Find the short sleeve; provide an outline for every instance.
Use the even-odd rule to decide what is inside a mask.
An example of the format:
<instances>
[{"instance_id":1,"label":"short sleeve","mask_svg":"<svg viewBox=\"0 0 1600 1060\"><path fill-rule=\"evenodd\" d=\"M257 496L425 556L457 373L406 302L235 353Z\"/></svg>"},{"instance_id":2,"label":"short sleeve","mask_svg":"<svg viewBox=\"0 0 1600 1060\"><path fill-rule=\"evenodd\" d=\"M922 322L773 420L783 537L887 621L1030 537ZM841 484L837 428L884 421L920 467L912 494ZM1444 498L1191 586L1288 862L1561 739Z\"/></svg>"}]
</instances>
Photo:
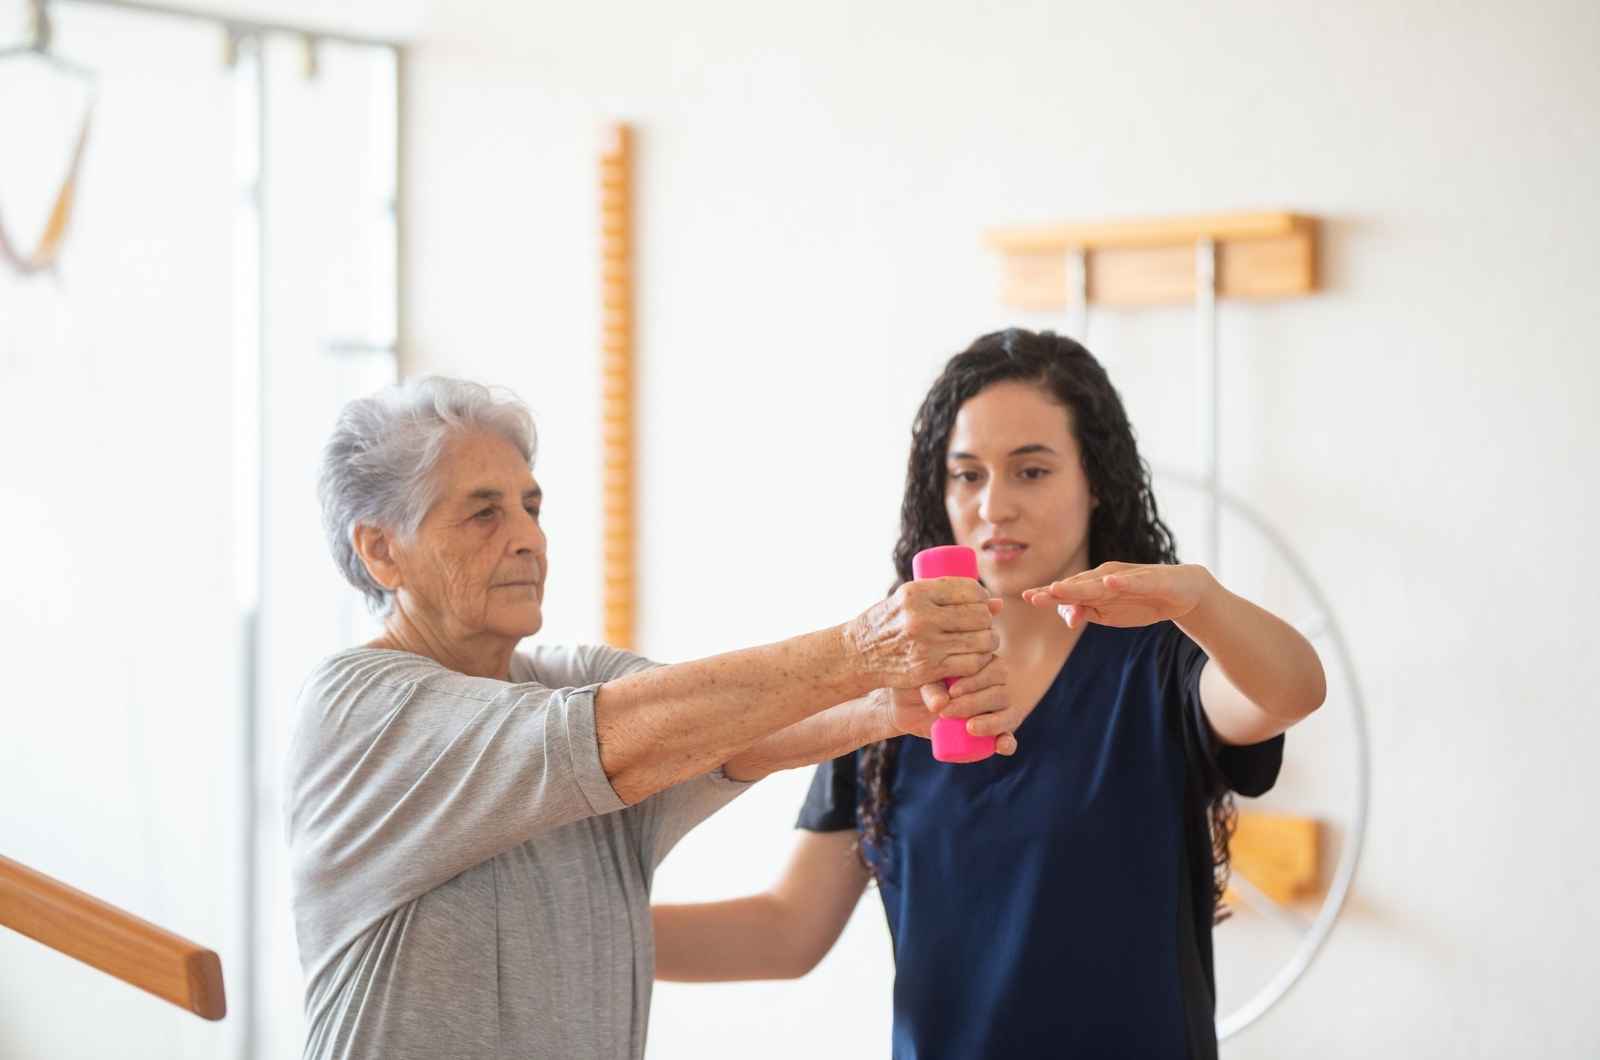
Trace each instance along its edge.
<instances>
[{"instance_id":1,"label":"short sleeve","mask_svg":"<svg viewBox=\"0 0 1600 1060\"><path fill-rule=\"evenodd\" d=\"M818 764L795 826L814 832L834 832L854 829L856 825L857 786L856 781L856 759L853 753Z\"/></svg>"},{"instance_id":2,"label":"short sleeve","mask_svg":"<svg viewBox=\"0 0 1600 1060\"><path fill-rule=\"evenodd\" d=\"M557 689L462 675L410 653L357 649L326 660L306 683L286 763L285 811L302 951L324 956L362 926L470 868L554 828L624 809L603 770L595 733L594 686Z\"/></svg>"},{"instance_id":3,"label":"short sleeve","mask_svg":"<svg viewBox=\"0 0 1600 1060\"><path fill-rule=\"evenodd\" d=\"M727 777L721 766L659 792L624 810L624 817L638 837L642 867L649 875L688 832L748 789L752 784ZM533 675L552 685L604 683L660 667L660 663L607 645L579 645L572 648L537 646L523 656Z\"/></svg>"},{"instance_id":4,"label":"short sleeve","mask_svg":"<svg viewBox=\"0 0 1600 1060\"><path fill-rule=\"evenodd\" d=\"M1170 623L1163 654L1166 666L1168 707L1181 725L1186 762L1190 771L1198 780L1206 798L1213 798L1228 790L1250 797L1261 796L1273 787L1280 771L1285 741L1283 733L1258 744L1235 746L1224 743L1212 727L1204 711L1200 695L1201 674L1208 659L1206 653L1176 625Z\"/></svg>"},{"instance_id":5,"label":"short sleeve","mask_svg":"<svg viewBox=\"0 0 1600 1060\"><path fill-rule=\"evenodd\" d=\"M655 668L660 664L641 656L606 645L581 644L577 645L538 645L519 651L513 662L513 679L530 680L554 688L596 685Z\"/></svg>"}]
</instances>

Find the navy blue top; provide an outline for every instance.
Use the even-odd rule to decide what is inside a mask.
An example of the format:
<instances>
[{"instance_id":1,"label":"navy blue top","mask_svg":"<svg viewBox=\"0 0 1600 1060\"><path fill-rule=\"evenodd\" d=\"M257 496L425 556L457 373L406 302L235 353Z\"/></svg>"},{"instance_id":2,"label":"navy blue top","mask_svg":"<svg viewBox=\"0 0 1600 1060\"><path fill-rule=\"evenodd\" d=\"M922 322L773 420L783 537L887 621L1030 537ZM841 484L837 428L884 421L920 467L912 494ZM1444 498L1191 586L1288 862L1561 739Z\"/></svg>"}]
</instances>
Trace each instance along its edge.
<instances>
[{"instance_id":1,"label":"navy blue top","mask_svg":"<svg viewBox=\"0 0 1600 1060\"><path fill-rule=\"evenodd\" d=\"M960 766L938 763L925 740L902 737L892 764L889 842L874 856L896 956L892 1055L898 1060L1116 1056L1206 1059L1216 1057L1209 802L1229 788L1250 796L1270 789L1281 765L1283 736L1248 748L1221 745L1200 708L1199 679L1206 654L1171 622L1133 629L1088 625L1039 705L1018 729L1018 754ZM856 755L819 765L798 824L804 829L830 832L857 827Z\"/></svg>"}]
</instances>

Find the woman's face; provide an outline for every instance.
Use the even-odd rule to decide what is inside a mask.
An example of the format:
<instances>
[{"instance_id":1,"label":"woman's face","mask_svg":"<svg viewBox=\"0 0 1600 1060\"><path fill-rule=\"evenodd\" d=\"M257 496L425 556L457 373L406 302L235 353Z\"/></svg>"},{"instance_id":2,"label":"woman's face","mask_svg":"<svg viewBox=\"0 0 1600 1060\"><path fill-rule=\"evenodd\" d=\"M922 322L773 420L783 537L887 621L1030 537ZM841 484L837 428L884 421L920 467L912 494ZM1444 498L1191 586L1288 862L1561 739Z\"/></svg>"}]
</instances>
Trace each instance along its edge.
<instances>
[{"instance_id":1,"label":"woman's face","mask_svg":"<svg viewBox=\"0 0 1600 1060\"><path fill-rule=\"evenodd\" d=\"M547 541L538 520L543 495L516 446L492 433L471 433L450 442L435 471L441 492L411 542L395 542L394 550L408 607L423 610L442 633L459 637L488 634L521 639L538 631L542 624L542 600L547 568Z\"/></svg>"},{"instance_id":2,"label":"woman's face","mask_svg":"<svg viewBox=\"0 0 1600 1060\"><path fill-rule=\"evenodd\" d=\"M1072 430L1069 411L1036 384L1010 381L991 385L964 403L959 409L947 448L945 505L956 543L976 549L981 579L994 593L1012 595L1088 569L1089 516L1096 503L1082 468L1079 448Z\"/></svg>"}]
</instances>

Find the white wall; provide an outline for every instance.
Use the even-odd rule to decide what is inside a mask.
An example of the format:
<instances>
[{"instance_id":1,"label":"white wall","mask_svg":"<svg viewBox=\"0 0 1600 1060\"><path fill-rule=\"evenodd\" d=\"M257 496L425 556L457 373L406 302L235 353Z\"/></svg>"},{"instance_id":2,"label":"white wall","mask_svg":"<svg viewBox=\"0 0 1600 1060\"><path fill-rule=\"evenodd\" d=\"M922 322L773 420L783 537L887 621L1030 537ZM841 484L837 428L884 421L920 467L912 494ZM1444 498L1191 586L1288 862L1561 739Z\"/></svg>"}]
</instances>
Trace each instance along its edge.
<instances>
[{"instance_id":1,"label":"white wall","mask_svg":"<svg viewBox=\"0 0 1600 1060\"><path fill-rule=\"evenodd\" d=\"M911 410L941 361L983 329L1050 322L1004 311L979 233L992 223L1286 206L1326 218L1326 293L1291 303L1225 307L1225 478L1296 541L1344 619L1372 710L1375 810L1355 901L1327 950L1289 1000L1226 1049L1232 1055L1585 1056L1600 1043L1587 957L1600 937L1587 889L1600 867L1589 823L1599 700L1587 678L1588 603L1600 587L1583 547L1594 539L1600 208L1597 204L1600 10L1588 2L1534 4L1017 4L974 10L920 3L749 5L696 0L674 5L435 4L411 60L409 84L410 368L469 374L518 387L540 411L553 562L549 635L597 637L595 128L610 115L639 122L644 649L671 661L843 620L884 588ZM880 1055L886 1043L891 964L877 900L870 895L829 962L802 983L660 989L653 1018L652 1056ZM1181 312L1102 317L1092 343L1113 369L1154 463L1194 467L1191 340ZM696 833L662 870L659 896L713 898L763 886L781 866L804 775L773 779ZM784 570L782 556L803 547L831 558L826 569Z\"/></svg>"},{"instance_id":2,"label":"white wall","mask_svg":"<svg viewBox=\"0 0 1600 1060\"><path fill-rule=\"evenodd\" d=\"M328 557L315 506L316 459L340 404L393 375L391 355L328 355L327 341L389 343L394 327L392 201L394 68L387 50L325 45L316 79L305 79L298 40L268 43L265 218L265 489L253 469L255 393L247 346L254 338L255 248L238 216L242 198L235 143L256 144L252 105L240 106L241 83L223 65L220 26L84 5L58 6L55 48L97 72L98 105L59 276L19 277L0 265L0 544L8 561L0 606L0 660L5 661L6 725L0 732L0 851L219 951L230 1013L222 1023L204 1022L10 931L0 930L0 1058L297 1056L302 1043L299 967L288 906L279 778L297 687L317 659L360 639L365 616ZM0 206L18 244L33 246L78 133L83 95L32 61L0 65ZM258 726L247 732L242 694L251 675L259 692ZM245 612L256 604L257 666L247 669ZM0 40L20 18L22 4L0 0ZM251 921L249 851L255 849L256 917ZM253 588L261 530L265 592ZM246 794L254 787L256 836L247 827ZM267 519L258 523L253 500L264 491ZM264 974L249 975L252 951Z\"/></svg>"},{"instance_id":3,"label":"white wall","mask_svg":"<svg viewBox=\"0 0 1600 1060\"><path fill-rule=\"evenodd\" d=\"M4 557L0 644L5 686L0 731L0 853L217 950L233 985L243 952L243 742L238 721L240 645L233 572L232 326L233 111L212 35L191 26L149 23L119 12L60 11L57 42L75 59L98 69L100 97L60 276L20 278L0 262L0 542ZM201 1021L13 932L0 929L0 1057L69 1059L114 1056L195 1060L227 1055L241 1042L241 1023ZM12 63L0 69L0 125L9 131L0 155L0 198L17 241L31 248L44 216L54 191L78 127L76 110L49 111L37 103L60 82Z\"/></svg>"}]
</instances>

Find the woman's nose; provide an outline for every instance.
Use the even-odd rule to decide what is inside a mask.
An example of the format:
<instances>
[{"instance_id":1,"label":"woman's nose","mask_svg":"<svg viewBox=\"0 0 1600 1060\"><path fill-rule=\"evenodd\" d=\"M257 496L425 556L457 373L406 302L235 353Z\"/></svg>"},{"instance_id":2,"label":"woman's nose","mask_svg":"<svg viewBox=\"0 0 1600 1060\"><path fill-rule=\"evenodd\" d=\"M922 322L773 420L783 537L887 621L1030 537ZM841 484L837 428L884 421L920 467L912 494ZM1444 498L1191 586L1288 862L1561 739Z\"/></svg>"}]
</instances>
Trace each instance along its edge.
<instances>
[{"instance_id":1,"label":"woman's nose","mask_svg":"<svg viewBox=\"0 0 1600 1060\"><path fill-rule=\"evenodd\" d=\"M981 496L979 508L980 518L992 525L1004 522L1014 517L1016 513L1014 501L1007 489L997 481L991 481Z\"/></svg>"},{"instance_id":2,"label":"woman's nose","mask_svg":"<svg viewBox=\"0 0 1600 1060\"><path fill-rule=\"evenodd\" d=\"M541 557L545 554L547 543L546 537L537 519L524 511L522 519L518 521L515 533L514 548L518 554L532 554Z\"/></svg>"}]
</instances>

